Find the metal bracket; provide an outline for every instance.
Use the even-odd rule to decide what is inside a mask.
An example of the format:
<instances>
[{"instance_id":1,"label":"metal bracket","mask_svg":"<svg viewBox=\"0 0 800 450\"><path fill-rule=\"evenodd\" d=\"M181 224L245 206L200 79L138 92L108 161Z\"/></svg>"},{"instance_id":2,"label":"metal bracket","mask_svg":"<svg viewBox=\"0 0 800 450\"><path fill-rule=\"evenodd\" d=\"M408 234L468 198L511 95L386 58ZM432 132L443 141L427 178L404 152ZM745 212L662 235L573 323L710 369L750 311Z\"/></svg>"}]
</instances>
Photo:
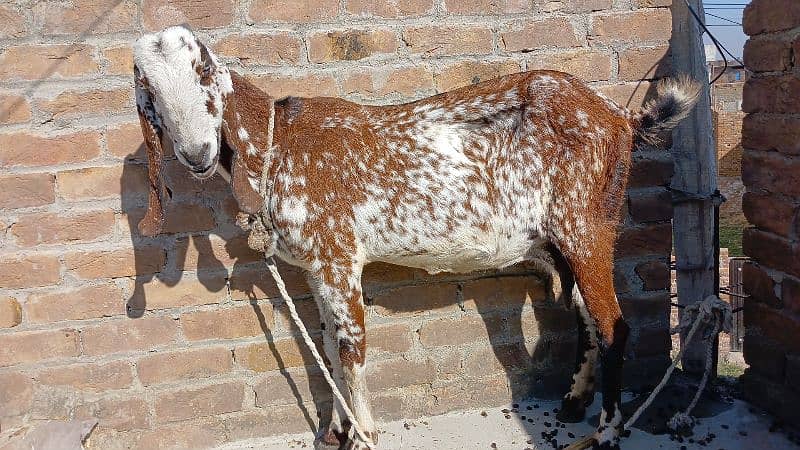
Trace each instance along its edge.
<instances>
[{"instance_id":1,"label":"metal bracket","mask_svg":"<svg viewBox=\"0 0 800 450\"><path fill-rule=\"evenodd\" d=\"M691 202L712 202L713 206L718 207L728 199L717 189L713 193L701 194L668 187L667 189L672 195L672 205Z\"/></svg>"}]
</instances>

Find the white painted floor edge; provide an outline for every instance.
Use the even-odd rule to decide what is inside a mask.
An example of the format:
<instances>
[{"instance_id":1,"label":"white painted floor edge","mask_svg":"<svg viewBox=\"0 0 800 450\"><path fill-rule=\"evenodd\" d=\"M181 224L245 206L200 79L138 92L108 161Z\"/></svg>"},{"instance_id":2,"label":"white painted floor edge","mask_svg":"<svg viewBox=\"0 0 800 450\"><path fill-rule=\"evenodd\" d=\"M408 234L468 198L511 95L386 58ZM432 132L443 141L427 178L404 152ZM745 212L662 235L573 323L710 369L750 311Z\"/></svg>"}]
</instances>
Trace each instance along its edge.
<instances>
[{"instance_id":1,"label":"white painted floor edge","mask_svg":"<svg viewBox=\"0 0 800 450\"><path fill-rule=\"evenodd\" d=\"M558 407L560 402L531 400L520 404L515 409L511 406L455 412L408 421L394 421L380 424L379 448L383 450L408 449L528 449L553 449L553 438L557 446L570 443L581 436L592 432L593 427L586 422L575 424L564 424L564 428L556 428L554 409ZM745 402L736 400L730 408L714 417L702 419L694 430L693 443L687 439L680 443L672 440L666 435L653 435L634 429L630 437L622 441L622 449L664 449L787 450L800 448L794 444L782 433L769 431L772 420L769 416L753 413ZM278 450L306 448L313 448L314 435L310 431L305 433L242 441L225 444L215 450L243 450L247 449ZM599 400L589 408L588 418L599 411ZM543 432L552 433L558 430L552 439L547 440L542 437ZM704 447L696 441L710 438Z\"/></svg>"}]
</instances>

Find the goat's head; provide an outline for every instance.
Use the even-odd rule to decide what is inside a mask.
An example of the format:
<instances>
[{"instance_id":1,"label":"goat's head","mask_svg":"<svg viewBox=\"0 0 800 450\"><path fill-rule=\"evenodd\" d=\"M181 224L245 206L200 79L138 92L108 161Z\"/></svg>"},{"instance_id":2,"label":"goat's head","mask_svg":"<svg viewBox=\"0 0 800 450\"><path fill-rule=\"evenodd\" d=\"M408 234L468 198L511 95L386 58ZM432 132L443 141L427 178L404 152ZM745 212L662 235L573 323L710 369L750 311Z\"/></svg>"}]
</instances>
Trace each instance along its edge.
<instances>
[{"instance_id":1,"label":"goat's head","mask_svg":"<svg viewBox=\"0 0 800 450\"><path fill-rule=\"evenodd\" d=\"M161 176L161 168L163 156L162 142L171 145L177 158L198 179L210 178L216 171L221 158L225 164L236 163L236 156L223 154L228 148L223 141L223 114L233 101L233 86L230 72L203 43L198 40L187 26L174 26L157 33L144 35L134 44L134 65L137 107L148 153L150 192L148 210L139 225L140 232L147 236L158 235L163 225L163 202L166 191ZM253 188L240 182L239 191ZM238 173L236 178L241 179L244 174ZM234 193L238 189L234 182ZM238 199L245 195L236 195Z\"/></svg>"}]
</instances>

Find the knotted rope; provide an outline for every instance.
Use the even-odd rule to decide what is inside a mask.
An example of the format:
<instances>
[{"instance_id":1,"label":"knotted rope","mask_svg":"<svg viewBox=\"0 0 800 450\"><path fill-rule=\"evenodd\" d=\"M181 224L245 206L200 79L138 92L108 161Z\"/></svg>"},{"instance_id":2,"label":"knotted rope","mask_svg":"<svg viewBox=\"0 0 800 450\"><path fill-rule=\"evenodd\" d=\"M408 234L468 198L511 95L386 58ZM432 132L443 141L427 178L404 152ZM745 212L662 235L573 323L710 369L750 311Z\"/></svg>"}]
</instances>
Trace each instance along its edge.
<instances>
[{"instance_id":1,"label":"knotted rope","mask_svg":"<svg viewBox=\"0 0 800 450\"><path fill-rule=\"evenodd\" d=\"M300 332L303 340L310 351L331 390L351 424L350 439L354 432L362 442L370 449L376 449L375 442L364 432L332 376L297 311L293 300L289 294L277 268L274 256L276 250L273 232L269 218L269 205L272 188L269 178L269 170L265 163L262 167L262 175L260 185L260 192L264 199L263 207L259 217L252 217L248 215L240 216L238 222L241 227L250 231L248 238L248 246L253 249L264 253L266 264L273 278L281 296L288 308L290 316ZM269 124L267 140L267 151L272 152L274 125L274 102L270 100L270 107Z\"/></svg>"}]
</instances>

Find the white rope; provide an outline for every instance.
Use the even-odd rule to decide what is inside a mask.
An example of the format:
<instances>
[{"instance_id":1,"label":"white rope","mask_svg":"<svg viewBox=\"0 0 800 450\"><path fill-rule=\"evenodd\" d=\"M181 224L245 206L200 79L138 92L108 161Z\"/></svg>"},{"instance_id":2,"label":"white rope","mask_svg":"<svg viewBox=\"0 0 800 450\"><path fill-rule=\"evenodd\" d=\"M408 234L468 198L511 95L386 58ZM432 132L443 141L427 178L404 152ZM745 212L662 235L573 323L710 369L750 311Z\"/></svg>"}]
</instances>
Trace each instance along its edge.
<instances>
[{"instance_id":1,"label":"white rope","mask_svg":"<svg viewBox=\"0 0 800 450\"><path fill-rule=\"evenodd\" d=\"M712 295L700 302L687 306L684 311L679 325L673 330L672 334L685 330L690 323L691 327L678 354L674 357L671 365L667 370L658 386L653 390L649 396L624 425L624 429L629 429L652 403L657 395L663 390L676 366L683 356L692 338L703 322L708 322L713 319L714 327L714 332L709 339L706 350L706 361L704 374L695 396L686 411L676 413L668 424L674 431L680 426L693 424L693 420L690 415L706 385L712 368L713 348L713 336L722 331L730 332L732 325L732 311L729 304ZM696 314L694 322L692 324L691 317Z\"/></svg>"},{"instance_id":2,"label":"white rope","mask_svg":"<svg viewBox=\"0 0 800 450\"><path fill-rule=\"evenodd\" d=\"M368 435L364 432L330 373L297 311L293 300L289 294L276 266L274 257L271 252L274 251L274 247L266 247L262 245L265 255L266 264L284 301L288 307L290 316L300 332L304 342L309 349L331 390L351 424L351 433L353 429L363 443L370 449L375 449L376 445ZM268 223L265 219L268 213L270 192L268 168L265 161L262 167L260 189L261 193L264 198L264 203L262 213L262 223ZM274 125L274 101L270 100L270 106L269 123L267 141L267 151L271 153L272 149Z\"/></svg>"}]
</instances>

